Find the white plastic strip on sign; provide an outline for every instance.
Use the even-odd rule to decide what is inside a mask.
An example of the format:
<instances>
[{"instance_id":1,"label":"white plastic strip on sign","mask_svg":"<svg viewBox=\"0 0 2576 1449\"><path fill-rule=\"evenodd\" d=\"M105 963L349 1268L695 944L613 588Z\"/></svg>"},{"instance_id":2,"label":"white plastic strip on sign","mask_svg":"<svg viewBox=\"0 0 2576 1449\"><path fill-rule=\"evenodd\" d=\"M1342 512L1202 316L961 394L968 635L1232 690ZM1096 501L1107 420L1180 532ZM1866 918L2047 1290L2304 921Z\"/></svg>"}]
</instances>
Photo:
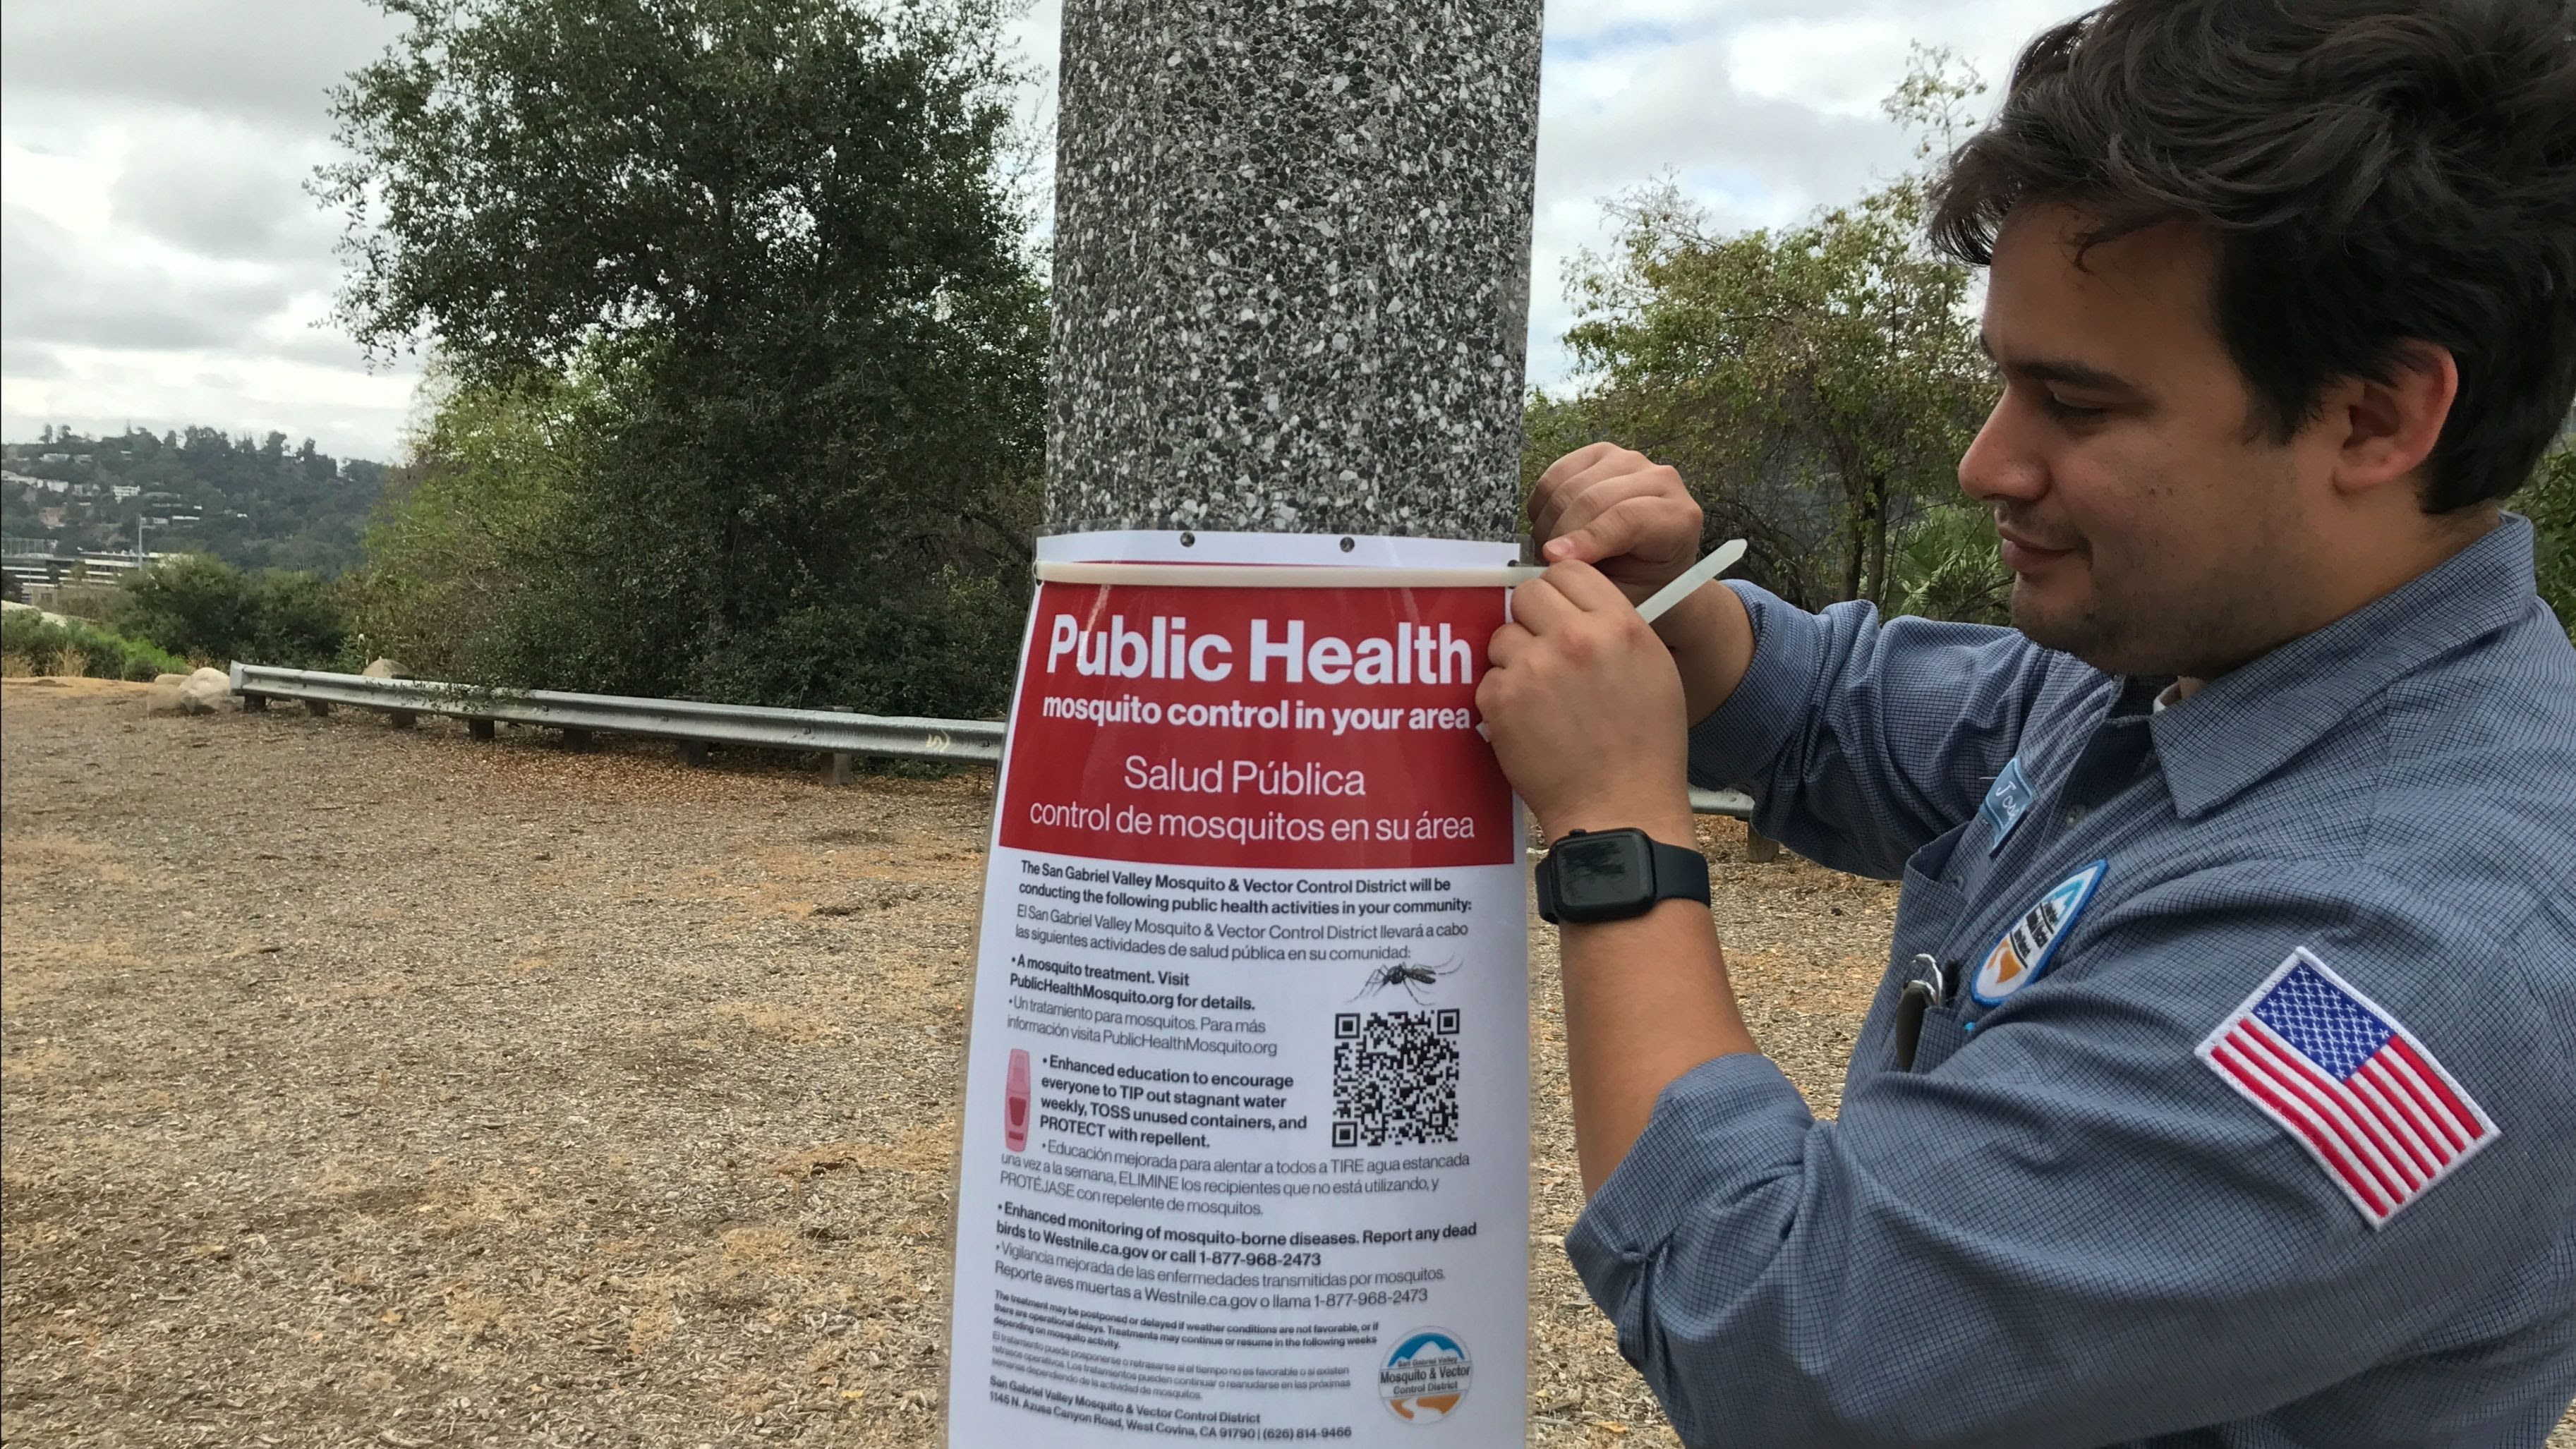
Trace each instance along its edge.
<instances>
[{"instance_id":1,"label":"white plastic strip on sign","mask_svg":"<svg viewBox=\"0 0 2576 1449\"><path fill-rule=\"evenodd\" d=\"M1511 587L1545 573L1543 568L1519 565L1464 569L1351 566L1053 562L1040 560L1034 567L1039 581L1086 585L1130 585L1163 587L1288 588L1411 588Z\"/></svg>"},{"instance_id":2,"label":"white plastic strip on sign","mask_svg":"<svg viewBox=\"0 0 2576 1449\"><path fill-rule=\"evenodd\" d=\"M1728 540L1639 606L1639 615L1650 623L1741 559L1747 549L1746 539Z\"/></svg>"},{"instance_id":3,"label":"white plastic strip on sign","mask_svg":"<svg viewBox=\"0 0 2576 1449\"><path fill-rule=\"evenodd\" d=\"M1378 588L1513 587L1545 574L1545 567L1515 565L1480 568L1410 568L1292 564L1222 564L1040 561L1034 567L1039 581L1086 585L1132 585L1247 588ZM1739 561L1748 548L1745 539L1733 539L1721 545L1639 606L1640 616L1650 622Z\"/></svg>"}]
</instances>

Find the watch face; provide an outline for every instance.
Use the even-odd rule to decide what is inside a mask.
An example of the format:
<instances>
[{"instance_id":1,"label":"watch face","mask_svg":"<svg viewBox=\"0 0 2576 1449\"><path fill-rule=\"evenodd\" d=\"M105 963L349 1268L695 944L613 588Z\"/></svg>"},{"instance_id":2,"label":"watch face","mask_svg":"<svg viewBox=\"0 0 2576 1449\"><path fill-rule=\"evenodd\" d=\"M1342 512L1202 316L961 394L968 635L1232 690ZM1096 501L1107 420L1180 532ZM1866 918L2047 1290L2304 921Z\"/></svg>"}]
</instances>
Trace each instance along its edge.
<instances>
[{"instance_id":1,"label":"watch face","mask_svg":"<svg viewBox=\"0 0 2576 1449\"><path fill-rule=\"evenodd\" d=\"M1640 832L1625 830L1594 835L1568 836L1553 846L1557 908L1563 919L1579 921L1589 917L1632 915L1651 896L1653 877L1648 843Z\"/></svg>"}]
</instances>

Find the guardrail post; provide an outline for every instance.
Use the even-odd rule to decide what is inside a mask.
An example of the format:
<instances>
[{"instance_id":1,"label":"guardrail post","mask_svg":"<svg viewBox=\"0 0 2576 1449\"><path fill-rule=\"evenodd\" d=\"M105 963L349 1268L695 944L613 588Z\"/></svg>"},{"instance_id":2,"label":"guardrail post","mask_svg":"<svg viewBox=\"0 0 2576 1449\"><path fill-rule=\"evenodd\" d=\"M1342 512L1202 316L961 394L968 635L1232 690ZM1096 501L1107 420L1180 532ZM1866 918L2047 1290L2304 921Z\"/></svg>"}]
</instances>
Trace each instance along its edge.
<instances>
[{"instance_id":1,"label":"guardrail post","mask_svg":"<svg viewBox=\"0 0 2576 1449\"><path fill-rule=\"evenodd\" d=\"M1747 859L1754 863L1770 863L1777 859L1781 850L1779 842L1760 833L1747 823Z\"/></svg>"},{"instance_id":2,"label":"guardrail post","mask_svg":"<svg viewBox=\"0 0 2576 1449\"><path fill-rule=\"evenodd\" d=\"M591 750L595 744L593 732L587 729L567 728L561 731L562 746L571 751L584 752Z\"/></svg>"},{"instance_id":3,"label":"guardrail post","mask_svg":"<svg viewBox=\"0 0 2576 1449\"><path fill-rule=\"evenodd\" d=\"M692 767L704 767L709 761L709 747L706 742L697 740L683 740L678 743L683 763Z\"/></svg>"},{"instance_id":4,"label":"guardrail post","mask_svg":"<svg viewBox=\"0 0 2576 1449\"><path fill-rule=\"evenodd\" d=\"M241 708L247 712L264 712L269 706L269 699L266 695L251 694L241 696L240 701Z\"/></svg>"},{"instance_id":5,"label":"guardrail post","mask_svg":"<svg viewBox=\"0 0 2576 1449\"><path fill-rule=\"evenodd\" d=\"M322 700L308 699L302 702L308 715L319 717L327 716L333 711L330 702Z\"/></svg>"},{"instance_id":6,"label":"guardrail post","mask_svg":"<svg viewBox=\"0 0 2576 1449\"><path fill-rule=\"evenodd\" d=\"M830 754L829 782L836 786L847 786L853 782L853 756L847 752L834 752ZM854 707L844 706L827 706L832 712L846 714L855 713Z\"/></svg>"},{"instance_id":7,"label":"guardrail post","mask_svg":"<svg viewBox=\"0 0 2576 1449\"><path fill-rule=\"evenodd\" d=\"M496 726L494 721L484 718L469 718L466 723L471 737L477 740L493 740L496 735Z\"/></svg>"},{"instance_id":8,"label":"guardrail post","mask_svg":"<svg viewBox=\"0 0 2576 1449\"><path fill-rule=\"evenodd\" d=\"M413 712L398 710L387 711L388 726L397 729L409 729L415 727L417 716Z\"/></svg>"}]
</instances>

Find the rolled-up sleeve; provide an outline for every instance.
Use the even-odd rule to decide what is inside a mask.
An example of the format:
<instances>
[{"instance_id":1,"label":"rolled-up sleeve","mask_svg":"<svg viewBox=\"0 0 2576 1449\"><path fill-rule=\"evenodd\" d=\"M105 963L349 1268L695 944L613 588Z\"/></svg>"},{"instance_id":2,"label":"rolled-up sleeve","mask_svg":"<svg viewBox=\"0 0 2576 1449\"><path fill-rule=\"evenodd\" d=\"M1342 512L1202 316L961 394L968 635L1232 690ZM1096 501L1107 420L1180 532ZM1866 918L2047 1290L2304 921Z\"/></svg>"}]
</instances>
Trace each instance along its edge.
<instances>
[{"instance_id":1,"label":"rolled-up sleeve","mask_svg":"<svg viewBox=\"0 0 2576 1449\"><path fill-rule=\"evenodd\" d=\"M1753 585L1730 582L1750 613L1757 643L1747 674L1725 704L1694 726L1689 746L1692 782L1708 788L1741 787L1756 798L1755 827L1823 865L1876 878L1895 879L1913 850L1965 819L2019 745L2023 725L2050 682L2104 678L2068 658L2037 648L2015 630L1910 618L1882 621L1869 603L1842 603L1810 615Z\"/></svg>"},{"instance_id":2,"label":"rolled-up sleeve","mask_svg":"<svg viewBox=\"0 0 2576 1449\"><path fill-rule=\"evenodd\" d=\"M2300 909L2177 897L2144 901L2093 944L2098 960L2019 996L1930 1073L1877 1072L1846 1094L1840 1120L1819 1123L1769 1060L1748 1054L1709 1061L1666 1088L1646 1128L1566 1240L1575 1269L1690 1446L1805 1446L2101 1446L2267 1412L2375 1365L2437 1348L2444 1322L2555 1241L2576 1197L2557 1155L2570 1108L2559 1028L2513 970L2530 941L2438 939L2420 920L2354 908L2326 891ZM2502 1124L2499 1138L2384 1224L2373 1228L2301 1147L2195 1056L2195 1046L2294 946L2309 945L2404 1019ZM2485 1406L2464 1403L2457 1443L2504 1441L2465 1427Z\"/></svg>"}]
</instances>

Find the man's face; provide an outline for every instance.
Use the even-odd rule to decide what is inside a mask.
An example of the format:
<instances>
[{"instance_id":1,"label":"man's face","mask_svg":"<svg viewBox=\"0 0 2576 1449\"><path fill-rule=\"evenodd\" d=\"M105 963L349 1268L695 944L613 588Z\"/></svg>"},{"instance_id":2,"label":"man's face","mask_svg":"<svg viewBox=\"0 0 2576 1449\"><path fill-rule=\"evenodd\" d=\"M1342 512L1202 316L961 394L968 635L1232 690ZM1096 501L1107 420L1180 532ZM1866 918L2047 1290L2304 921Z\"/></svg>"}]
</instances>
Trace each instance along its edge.
<instances>
[{"instance_id":1,"label":"man's face","mask_svg":"<svg viewBox=\"0 0 2576 1449\"><path fill-rule=\"evenodd\" d=\"M2168 224L2094 247L2078 260L2070 235L2078 218L2062 208L2030 206L2014 212L1996 240L1982 335L2006 382L2004 394L1959 468L1963 488L1994 511L2014 580L2013 622L2034 641L2118 673L2212 675L2278 642L2278 621L2319 563L2311 512L2331 461L2300 439L2278 445L2252 427L2251 394L2217 334L2212 312L2212 250L2199 232Z\"/></svg>"}]
</instances>

